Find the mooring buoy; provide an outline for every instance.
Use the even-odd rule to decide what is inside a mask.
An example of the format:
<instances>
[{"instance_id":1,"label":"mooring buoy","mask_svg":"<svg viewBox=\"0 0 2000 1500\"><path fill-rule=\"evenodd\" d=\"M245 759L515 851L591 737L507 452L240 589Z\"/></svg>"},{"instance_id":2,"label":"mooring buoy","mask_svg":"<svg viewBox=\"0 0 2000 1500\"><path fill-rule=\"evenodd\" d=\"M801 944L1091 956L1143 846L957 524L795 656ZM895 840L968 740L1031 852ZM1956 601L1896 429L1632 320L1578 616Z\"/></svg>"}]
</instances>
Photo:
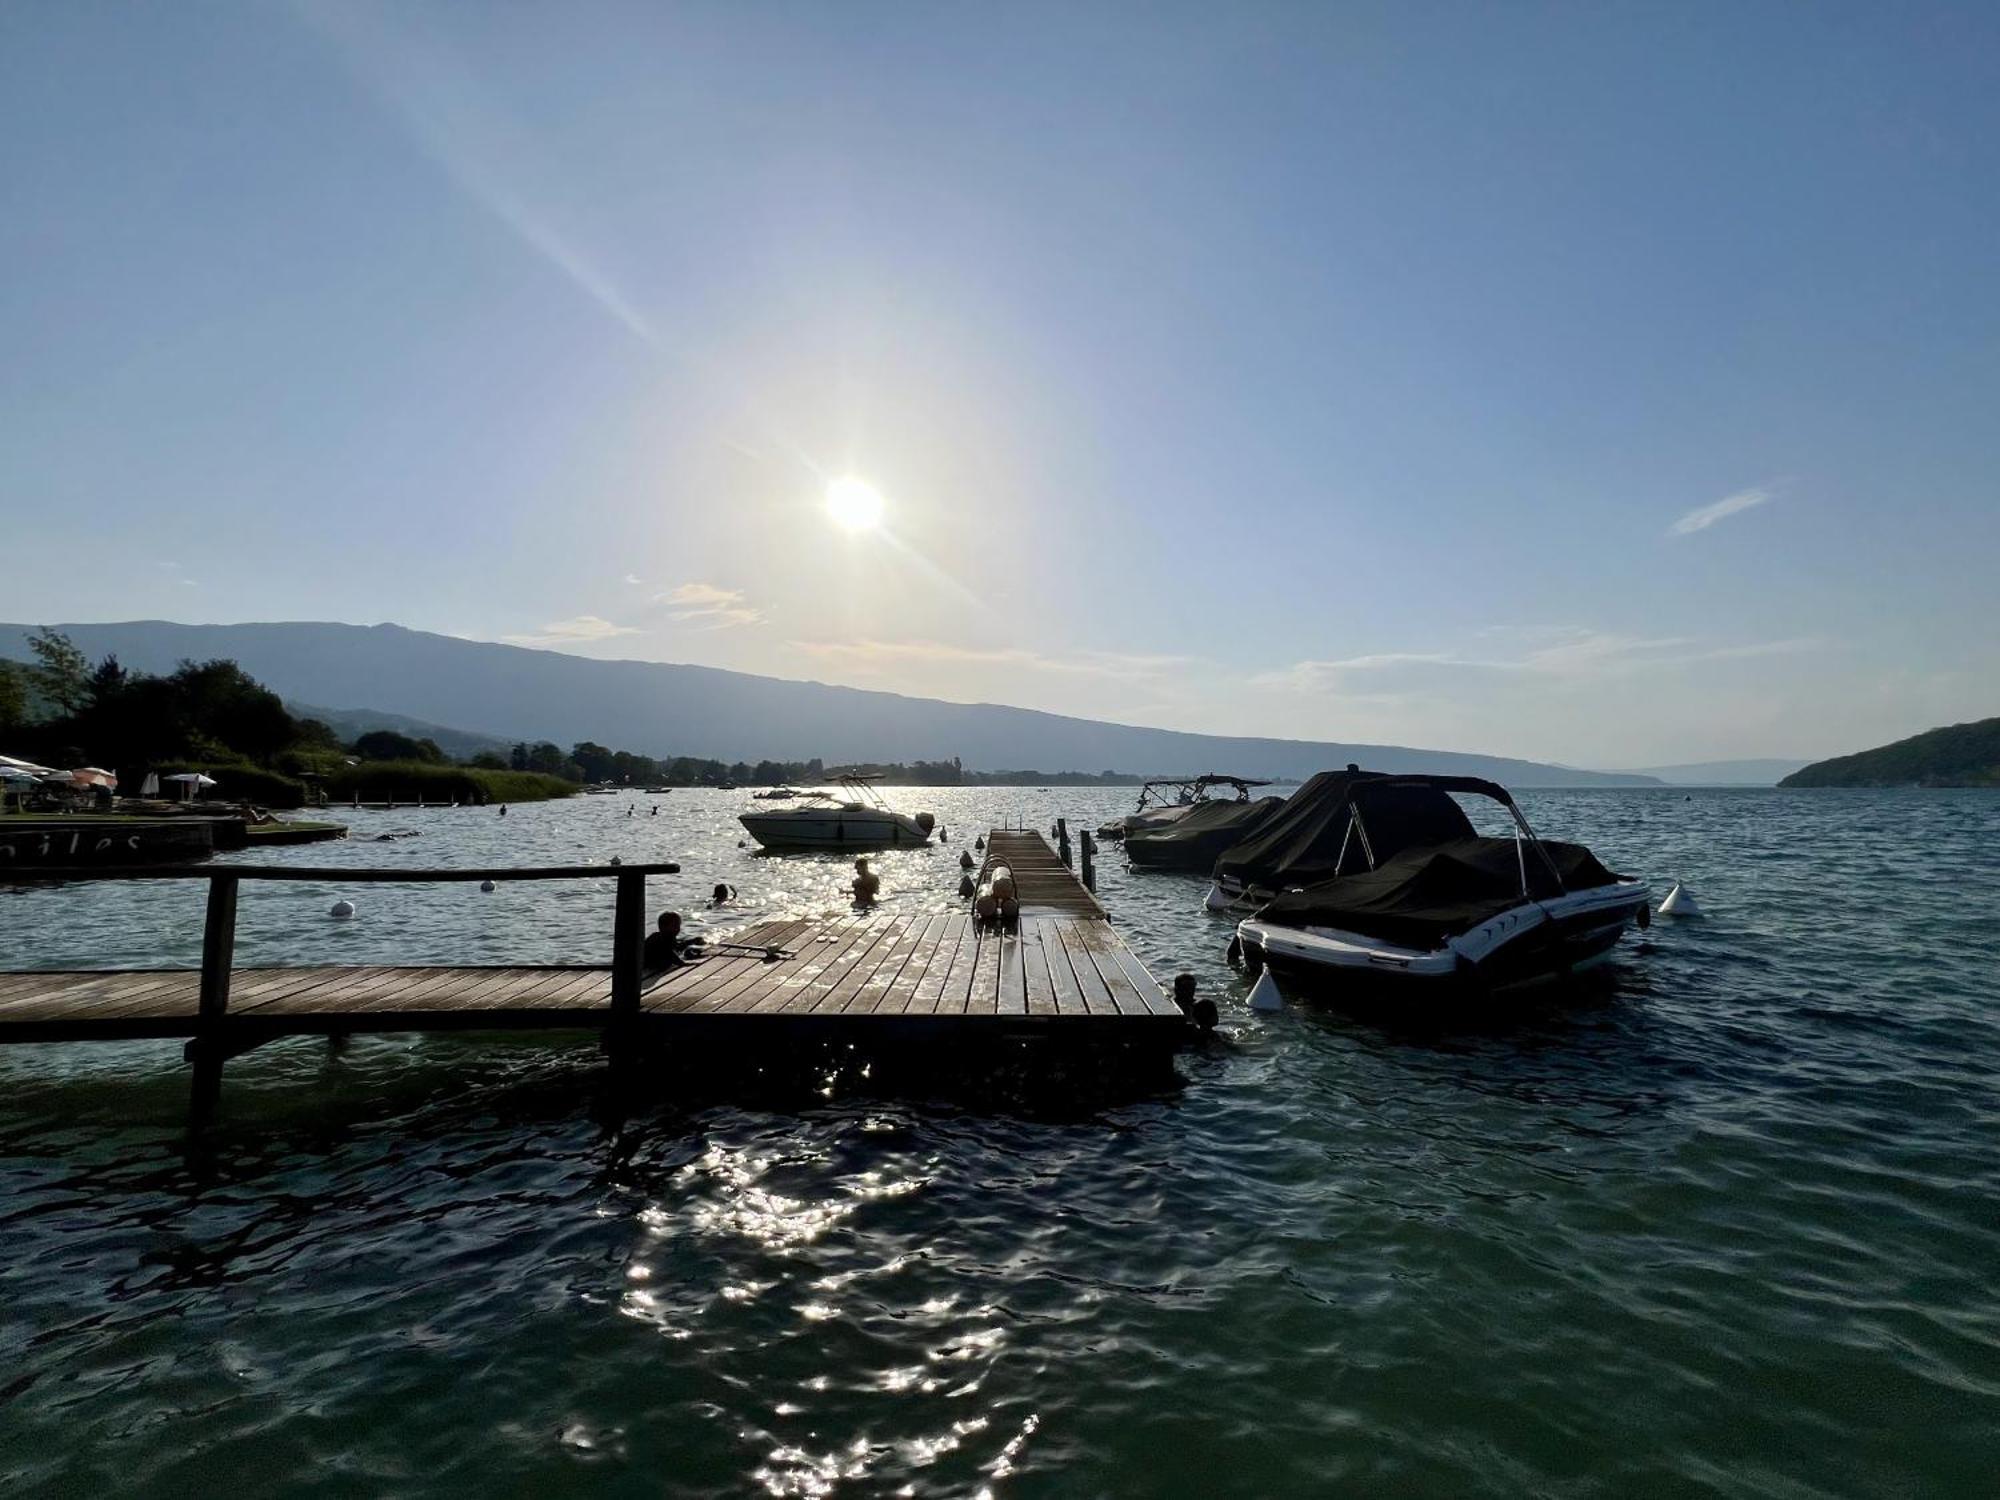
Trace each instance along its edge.
<instances>
[{"instance_id":1,"label":"mooring buoy","mask_svg":"<svg viewBox=\"0 0 2000 1500\"><path fill-rule=\"evenodd\" d=\"M330 916L336 920L349 920L355 916L356 908L352 902L345 899L336 901L330 909Z\"/></svg>"},{"instance_id":2,"label":"mooring buoy","mask_svg":"<svg viewBox=\"0 0 2000 1500\"><path fill-rule=\"evenodd\" d=\"M1704 914L1692 894L1679 882L1675 882L1658 909L1659 915L1678 918L1698 918Z\"/></svg>"},{"instance_id":3,"label":"mooring buoy","mask_svg":"<svg viewBox=\"0 0 2000 1500\"><path fill-rule=\"evenodd\" d=\"M496 889L496 883L489 878L482 881L479 888L482 893L493 893Z\"/></svg>"}]
</instances>

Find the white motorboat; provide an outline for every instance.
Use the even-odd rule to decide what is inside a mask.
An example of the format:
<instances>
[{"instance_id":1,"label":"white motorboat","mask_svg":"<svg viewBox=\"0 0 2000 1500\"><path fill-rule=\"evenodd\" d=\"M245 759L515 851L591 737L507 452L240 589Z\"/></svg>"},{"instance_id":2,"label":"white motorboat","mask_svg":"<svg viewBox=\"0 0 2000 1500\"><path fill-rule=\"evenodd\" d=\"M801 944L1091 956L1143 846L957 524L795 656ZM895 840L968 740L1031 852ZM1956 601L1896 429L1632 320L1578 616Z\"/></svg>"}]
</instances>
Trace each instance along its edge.
<instances>
[{"instance_id":1,"label":"white motorboat","mask_svg":"<svg viewBox=\"0 0 2000 1500\"><path fill-rule=\"evenodd\" d=\"M741 814L738 821L761 846L774 850L858 850L928 845L935 821L931 813L906 814L889 807L872 785L873 777L855 775L837 779L838 792L799 793L797 807Z\"/></svg>"},{"instance_id":2,"label":"white motorboat","mask_svg":"<svg viewBox=\"0 0 2000 1500\"><path fill-rule=\"evenodd\" d=\"M1441 993L1450 988L1478 994L1567 976L1607 959L1629 923L1650 920L1646 883L1611 871L1582 845L1540 840L1503 787L1469 777L1380 775L1351 769L1316 782L1316 797L1283 828L1269 828L1219 859L1216 871L1258 902L1258 910L1238 924L1236 946L1246 964L1281 976L1336 987L1354 998L1389 991ZM1511 816L1513 837L1481 837L1453 794L1491 797Z\"/></svg>"}]
</instances>

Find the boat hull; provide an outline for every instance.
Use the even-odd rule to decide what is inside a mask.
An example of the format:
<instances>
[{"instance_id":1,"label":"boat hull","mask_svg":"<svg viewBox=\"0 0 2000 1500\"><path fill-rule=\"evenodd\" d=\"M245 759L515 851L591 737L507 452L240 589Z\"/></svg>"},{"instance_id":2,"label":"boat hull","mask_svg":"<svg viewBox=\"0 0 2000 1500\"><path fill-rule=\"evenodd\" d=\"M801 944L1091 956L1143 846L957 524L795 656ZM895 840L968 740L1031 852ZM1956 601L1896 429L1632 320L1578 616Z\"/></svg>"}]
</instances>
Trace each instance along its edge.
<instances>
[{"instance_id":1,"label":"boat hull","mask_svg":"<svg viewBox=\"0 0 2000 1500\"><path fill-rule=\"evenodd\" d=\"M910 816L863 809L816 809L740 815L739 822L762 847L772 850L857 850L926 846L931 842L928 833Z\"/></svg>"},{"instance_id":2,"label":"boat hull","mask_svg":"<svg viewBox=\"0 0 2000 1500\"><path fill-rule=\"evenodd\" d=\"M1321 927L1296 928L1249 918L1238 924L1238 937L1246 961L1323 998L1365 1000L1401 995L1464 1001L1560 981L1607 961L1627 927L1647 911L1647 889L1640 881L1622 881L1614 886L1597 888L1510 909L1428 951L1402 948L1362 934Z\"/></svg>"}]
</instances>

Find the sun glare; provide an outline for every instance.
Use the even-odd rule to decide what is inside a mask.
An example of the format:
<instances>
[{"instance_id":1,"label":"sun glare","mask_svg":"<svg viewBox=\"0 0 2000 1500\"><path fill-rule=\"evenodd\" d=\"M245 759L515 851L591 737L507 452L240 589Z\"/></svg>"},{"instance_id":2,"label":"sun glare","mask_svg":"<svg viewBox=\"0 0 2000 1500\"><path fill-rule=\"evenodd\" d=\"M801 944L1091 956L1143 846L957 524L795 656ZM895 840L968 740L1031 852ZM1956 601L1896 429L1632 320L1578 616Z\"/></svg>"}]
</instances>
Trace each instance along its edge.
<instances>
[{"instance_id":1,"label":"sun glare","mask_svg":"<svg viewBox=\"0 0 2000 1500\"><path fill-rule=\"evenodd\" d=\"M864 481L852 476L846 476L834 480L827 486L826 503L828 513L835 523L847 530L857 532L871 530L881 523L886 503L880 493Z\"/></svg>"}]
</instances>

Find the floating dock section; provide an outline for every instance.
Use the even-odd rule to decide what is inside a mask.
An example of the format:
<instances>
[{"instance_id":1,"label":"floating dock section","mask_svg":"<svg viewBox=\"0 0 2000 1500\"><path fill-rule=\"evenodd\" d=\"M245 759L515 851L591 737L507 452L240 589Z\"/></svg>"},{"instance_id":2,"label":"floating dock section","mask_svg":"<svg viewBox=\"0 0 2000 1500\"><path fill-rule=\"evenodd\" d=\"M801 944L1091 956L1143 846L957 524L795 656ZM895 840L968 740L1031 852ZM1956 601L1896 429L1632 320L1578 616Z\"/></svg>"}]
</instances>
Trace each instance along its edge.
<instances>
[{"instance_id":1,"label":"floating dock section","mask_svg":"<svg viewBox=\"0 0 2000 1500\"><path fill-rule=\"evenodd\" d=\"M646 876L678 872L674 864L471 870L314 869L239 865L78 872L79 878L196 878L210 883L201 969L0 972L0 1043L183 1038L196 1072L196 1113L212 1108L224 1059L282 1037L424 1032L581 1030L601 1032L614 1058L724 1043L761 1057L801 1044L850 1043L859 1048L949 1049L955 1064L1020 1054L1014 1043L1074 1043L1164 1058L1186 1036L1188 1021L1115 932L1103 909L1036 833L992 831L987 862L1011 866L1022 903L1019 921L1000 928L977 925L965 903L941 896L853 915L766 922L712 938L706 956L658 975L641 972ZM236 894L243 881L424 883L608 878L618 883L610 966L410 966L234 968Z\"/></svg>"}]
</instances>

